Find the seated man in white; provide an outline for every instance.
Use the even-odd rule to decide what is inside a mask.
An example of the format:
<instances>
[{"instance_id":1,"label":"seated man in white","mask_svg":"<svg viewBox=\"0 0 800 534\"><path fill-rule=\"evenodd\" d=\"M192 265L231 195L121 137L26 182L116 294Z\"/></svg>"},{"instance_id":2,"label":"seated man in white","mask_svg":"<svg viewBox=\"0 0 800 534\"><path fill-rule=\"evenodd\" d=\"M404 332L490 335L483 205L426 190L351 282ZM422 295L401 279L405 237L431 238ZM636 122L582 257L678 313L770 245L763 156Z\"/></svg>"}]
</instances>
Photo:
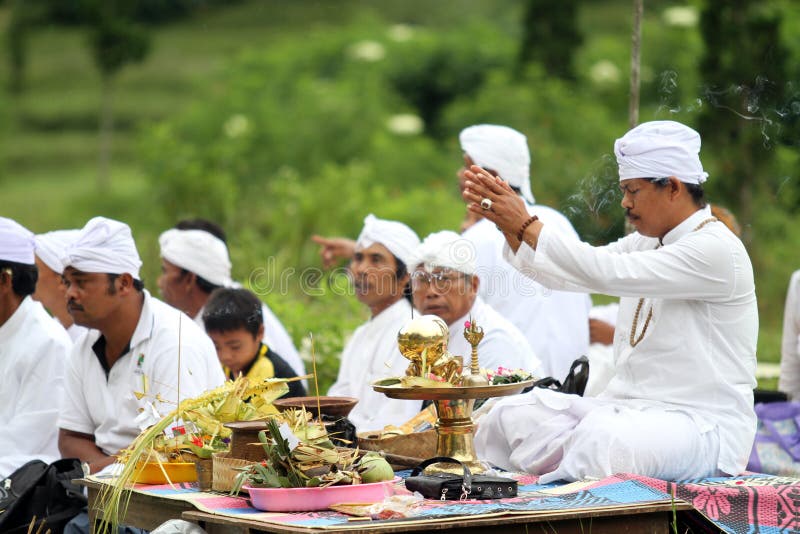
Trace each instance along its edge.
<instances>
[{"instance_id":1,"label":"seated man in white","mask_svg":"<svg viewBox=\"0 0 800 534\"><path fill-rule=\"evenodd\" d=\"M0 479L4 478L28 461L39 459L47 463L58 459L57 434L58 399L63 383L63 374L71 344L67 332L51 318L40 304L31 298L37 283L37 269L34 263L34 235L13 220L0 217L0 424L3 430L0 434Z\"/></svg>"},{"instance_id":2,"label":"seated man in white","mask_svg":"<svg viewBox=\"0 0 800 534\"><path fill-rule=\"evenodd\" d=\"M480 421L474 444L480 457L500 467L540 474L540 483L607 476L620 471L668 480L741 473L747 464L756 432L753 392L755 378L758 313L751 261L741 241L710 213L702 186L708 176L699 160L700 138L696 131L672 120L642 123L616 141L614 149L618 164L623 208L636 231L607 246L594 247L570 237L531 217L518 197L503 182L474 166L469 173L464 196L473 211L478 211L501 228L507 239L506 257L523 272L549 287L621 296L614 340L615 373L598 397L582 397L541 389L499 401Z\"/></svg>"},{"instance_id":3,"label":"seated man in white","mask_svg":"<svg viewBox=\"0 0 800 534\"><path fill-rule=\"evenodd\" d=\"M437 315L448 324L450 331L448 350L451 354L464 357L465 366L470 363L471 347L463 335L465 321L473 321L484 330L484 337L478 346L480 368L495 370L499 367L524 370L537 374L540 365L540 361L521 332L478 296L480 280L475 273L475 249L471 242L451 231L442 231L428 235L416 251L413 258L411 280L414 305L420 313Z\"/></svg>"},{"instance_id":4,"label":"seated man in white","mask_svg":"<svg viewBox=\"0 0 800 534\"><path fill-rule=\"evenodd\" d=\"M73 347L67 371L59 418L59 448L63 457L76 457L89 464L92 473L114 462L117 453L131 444L141 430L136 422L137 416L150 402L162 416L173 410L178 400L197 396L224 383L225 378L211 340L191 318L150 295L139 278L141 262L129 227L123 223L97 216L88 222L75 242L67 248L63 261L69 311L76 323L93 329Z\"/></svg>"},{"instance_id":5,"label":"seated man in white","mask_svg":"<svg viewBox=\"0 0 800 534\"><path fill-rule=\"evenodd\" d=\"M80 232L79 230L57 230L35 236L35 258L38 271L38 278L33 298L41 303L67 332L73 343L88 330L84 327L75 324L67 309L66 288L62 279L63 266L61 260L67 247L76 239Z\"/></svg>"},{"instance_id":6,"label":"seated man in white","mask_svg":"<svg viewBox=\"0 0 800 534\"><path fill-rule=\"evenodd\" d=\"M369 321L357 328L343 350L337 381L330 387L329 395L354 397L360 400L348 417L360 431L378 430L388 425L398 426L414 416L421 408L421 401L391 399L374 391L370 385L375 380L392 376L403 376L409 362L399 351L396 334L412 317L412 308L408 295L409 272L407 267L411 254L420 243L416 233L403 223L379 219L370 213L365 219L363 229L356 242L354 255L348 267L357 299L369 308L371 316Z\"/></svg>"},{"instance_id":7,"label":"seated man in white","mask_svg":"<svg viewBox=\"0 0 800 534\"><path fill-rule=\"evenodd\" d=\"M224 233L219 226L209 221L199 219L179 222L175 228L165 231L159 238L162 263L162 273L157 282L162 296L166 302L187 314L203 327L202 316L203 308L213 290L219 287L236 288L242 286L231 279L231 264ZM264 329L263 342L274 352L281 356L299 376L305 375L305 367L288 333L266 304L262 302L262 310Z\"/></svg>"}]
</instances>

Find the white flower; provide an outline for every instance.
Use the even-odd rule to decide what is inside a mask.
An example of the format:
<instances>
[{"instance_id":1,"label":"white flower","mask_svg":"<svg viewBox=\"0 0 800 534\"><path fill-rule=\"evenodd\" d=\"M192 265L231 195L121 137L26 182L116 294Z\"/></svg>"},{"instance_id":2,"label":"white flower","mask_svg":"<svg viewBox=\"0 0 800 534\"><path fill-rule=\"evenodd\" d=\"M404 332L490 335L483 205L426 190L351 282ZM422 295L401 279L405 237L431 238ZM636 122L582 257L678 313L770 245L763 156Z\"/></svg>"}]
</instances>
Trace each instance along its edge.
<instances>
[{"instance_id":1,"label":"white flower","mask_svg":"<svg viewBox=\"0 0 800 534\"><path fill-rule=\"evenodd\" d=\"M376 41L364 40L351 45L348 52L351 57L357 60L368 62L374 62L382 60L386 54L384 46L380 43Z\"/></svg>"},{"instance_id":2,"label":"white flower","mask_svg":"<svg viewBox=\"0 0 800 534\"><path fill-rule=\"evenodd\" d=\"M592 81L598 84L617 84L620 80L620 70L614 63L609 60L600 60L591 67L589 75Z\"/></svg>"},{"instance_id":3,"label":"white flower","mask_svg":"<svg viewBox=\"0 0 800 534\"><path fill-rule=\"evenodd\" d=\"M663 20L667 25L686 28L694 27L698 24L699 16L695 7L691 6L676 6L665 9L662 14Z\"/></svg>"},{"instance_id":4,"label":"white flower","mask_svg":"<svg viewBox=\"0 0 800 534\"><path fill-rule=\"evenodd\" d=\"M422 119L416 115L412 114L396 114L389 118L386 124L388 129L392 132L398 135L416 135L421 133L424 129L424 123Z\"/></svg>"},{"instance_id":5,"label":"white flower","mask_svg":"<svg viewBox=\"0 0 800 534\"><path fill-rule=\"evenodd\" d=\"M234 114L224 123L223 129L226 135L230 138L237 138L247 133L250 128L250 122L248 118L241 114Z\"/></svg>"},{"instance_id":6,"label":"white flower","mask_svg":"<svg viewBox=\"0 0 800 534\"><path fill-rule=\"evenodd\" d=\"M411 26L403 24L395 24L390 27L388 31L389 38L396 42L404 42L408 41L412 39L414 35L414 30Z\"/></svg>"}]
</instances>

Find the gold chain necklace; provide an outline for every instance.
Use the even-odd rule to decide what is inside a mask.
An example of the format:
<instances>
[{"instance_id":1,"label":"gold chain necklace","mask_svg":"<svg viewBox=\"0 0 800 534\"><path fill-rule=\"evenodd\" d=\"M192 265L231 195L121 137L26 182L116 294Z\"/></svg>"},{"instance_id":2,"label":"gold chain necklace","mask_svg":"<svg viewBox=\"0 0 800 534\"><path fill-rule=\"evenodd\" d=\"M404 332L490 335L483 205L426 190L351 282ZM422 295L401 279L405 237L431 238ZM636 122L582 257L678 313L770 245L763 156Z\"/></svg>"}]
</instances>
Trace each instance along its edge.
<instances>
[{"instance_id":1,"label":"gold chain necklace","mask_svg":"<svg viewBox=\"0 0 800 534\"><path fill-rule=\"evenodd\" d=\"M645 299L642 296L639 300L634 316L632 327L630 332L629 341L631 347L637 346L643 338L652 319L653 311L652 305L650 308L641 333L636 339L635 335L638 324L639 315ZM698 226L693 229L693 231L697 231L704 227L706 224L719 220L715 217L711 217L701 222ZM655 248L660 248L660 244Z\"/></svg>"}]
</instances>

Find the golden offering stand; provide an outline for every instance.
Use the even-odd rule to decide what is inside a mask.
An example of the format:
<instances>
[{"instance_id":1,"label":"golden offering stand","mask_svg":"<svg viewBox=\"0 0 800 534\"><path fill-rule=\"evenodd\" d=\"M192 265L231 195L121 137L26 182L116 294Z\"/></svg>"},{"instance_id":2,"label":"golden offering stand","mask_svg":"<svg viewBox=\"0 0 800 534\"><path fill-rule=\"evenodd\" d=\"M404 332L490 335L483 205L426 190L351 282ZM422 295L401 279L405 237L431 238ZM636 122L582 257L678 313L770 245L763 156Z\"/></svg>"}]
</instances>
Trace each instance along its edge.
<instances>
[{"instance_id":1,"label":"golden offering stand","mask_svg":"<svg viewBox=\"0 0 800 534\"><path fill-rule=\"evenodd\" d=\"M446 352L449 330L442 320L435 316L423 316L412 320L398 333L398 343L402 354L411 361L407 373L408 377L426 376L430 374L446 379L449 383L458 382L450 387L435 386L436 382L409 386L399 383L388 385L373 384L373 389L391 398L407 400L432 400L436 409L437 455L454 458L467 465L473 473L482 473L486 469L477 457L474 446L474 424L472 417L475 400L513 395L533 384L534 379L508 384L490 385L485 377L481 375L478 363L477 345L483 337L483 330L470 321L466 324L464 335L472 347L470 374L460 377L463 366L460 357L450 355ZM426 473L444 472L462 475L460 466L450 463L435 463L425 469Z\"/></svg>"}]
</instances>

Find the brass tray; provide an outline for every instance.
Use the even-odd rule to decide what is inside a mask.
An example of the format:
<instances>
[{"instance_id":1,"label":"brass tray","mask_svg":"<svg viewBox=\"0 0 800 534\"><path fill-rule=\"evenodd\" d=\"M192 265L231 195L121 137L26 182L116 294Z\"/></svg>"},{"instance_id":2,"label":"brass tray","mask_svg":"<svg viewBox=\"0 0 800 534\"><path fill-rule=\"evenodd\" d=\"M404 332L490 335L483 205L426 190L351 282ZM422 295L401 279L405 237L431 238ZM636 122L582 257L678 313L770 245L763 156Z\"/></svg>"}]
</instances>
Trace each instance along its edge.
<instances>
[{"instance_id":1,"label":"brass tray","mask_svg":"<svg viewBox=\"0 0 800 534\"><path fill-rule=\"evenodd\" d=\"M517 394L534 383L534 378L525 381L507 384L463 387L458 386L448 387L406 387L399 385L383 386L372 384L373 389L377 392L382 393L391 398L407 400L443 400L466 399L476 399L506 396Z\"/></svg>"}]
</instances>

